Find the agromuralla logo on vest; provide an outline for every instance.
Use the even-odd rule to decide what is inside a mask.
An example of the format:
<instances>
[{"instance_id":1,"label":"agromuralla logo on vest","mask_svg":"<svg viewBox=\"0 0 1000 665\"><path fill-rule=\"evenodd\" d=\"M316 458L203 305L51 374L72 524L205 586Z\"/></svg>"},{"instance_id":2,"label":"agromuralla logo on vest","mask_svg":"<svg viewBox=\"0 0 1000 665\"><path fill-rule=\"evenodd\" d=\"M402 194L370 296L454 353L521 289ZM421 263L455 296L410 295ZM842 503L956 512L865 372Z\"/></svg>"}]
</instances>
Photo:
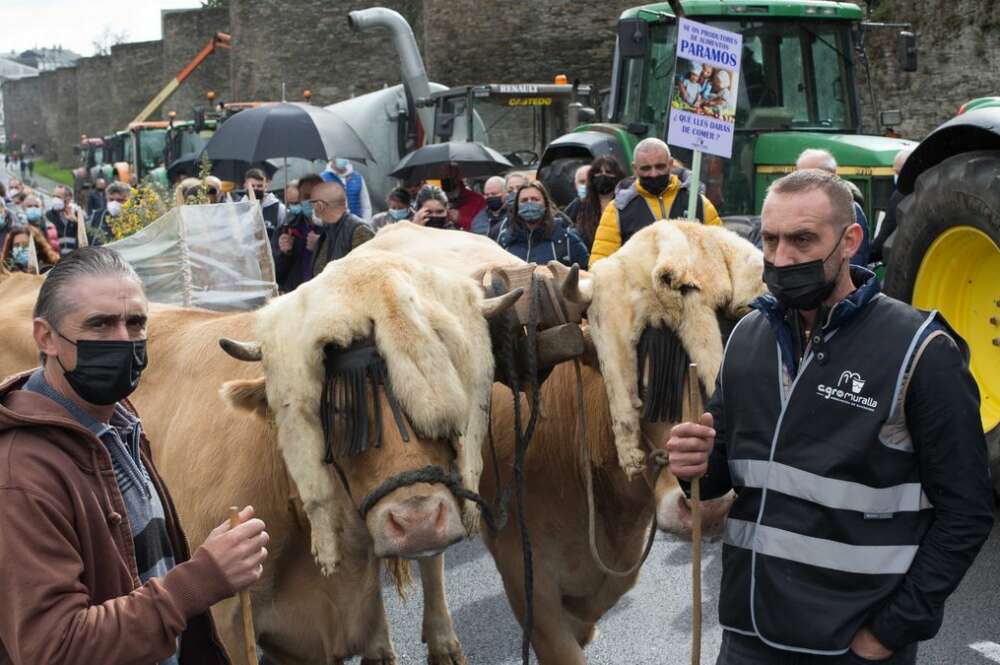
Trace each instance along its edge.
<instances>
[{"instance_id":1,"label":"agromuralla logo on vest","mask_svg":"<svg viewBox=\"0 0 1000 665\"><path fill-rule=\"evenodd\" d=\"M878 402L874 397L865 395L863 391L866 381L860 374L846 369L840 375L836 386L830 386L820 383L817 388L817 394L826 399L838 402L867 411L872 412L877 408Z\"/></svg>"}]
</instances>

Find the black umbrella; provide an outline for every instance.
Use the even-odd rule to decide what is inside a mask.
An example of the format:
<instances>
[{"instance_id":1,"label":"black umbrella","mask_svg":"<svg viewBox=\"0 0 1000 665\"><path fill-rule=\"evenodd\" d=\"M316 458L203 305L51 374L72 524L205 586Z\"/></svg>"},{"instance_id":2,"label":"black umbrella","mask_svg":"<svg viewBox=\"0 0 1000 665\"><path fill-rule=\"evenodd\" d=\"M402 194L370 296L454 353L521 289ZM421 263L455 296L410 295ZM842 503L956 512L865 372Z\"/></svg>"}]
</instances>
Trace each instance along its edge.
<instances>
[{"instance_id":1,"label":"black umbrella","mask_svg":"<svg viewBox=\"0 0 1000 665\"><path fill-rule=\"evenodd\" d=\"M281 102L241 111L222 123L204 148L210 160L234 160L251 163L263 162L271 158L294 157L326 160L336 156L362 162L373 158L364 142L354 129L333 112L306 104Z\"/></svg>"},{"instance_id":2,"label":"black umbrella","mask_svg":"<svg viewBox=\"0 0 1000 665\"><path fill-rule=\"evenodd\" d=\"M277 172L279 167L267 161L257 164L252 164L248 162L233 160L216 160L211 163L210 173L221 179L236 182L242 182L246 171L254 167L264 170L269 179ZM186 153L170 164L167 168L167 174L171 181L179 177L190 176L195 177L199 174L201 158L199 153Z\"/></svg>"},{"instance_id":3,"label":"black umbrella","mask_svg":"<svg viewBox=\"0 0 1000 665\"><path fill-rule=\"evenodd\" d=\"M451 166L456 166L464 177L475 177L495 175L514 167L502 154L477 142L447 142L442 143L426 145L406 155L397 165L391 176L405 180L418 180L447 177Z\"/></svg>"}]
</instances>

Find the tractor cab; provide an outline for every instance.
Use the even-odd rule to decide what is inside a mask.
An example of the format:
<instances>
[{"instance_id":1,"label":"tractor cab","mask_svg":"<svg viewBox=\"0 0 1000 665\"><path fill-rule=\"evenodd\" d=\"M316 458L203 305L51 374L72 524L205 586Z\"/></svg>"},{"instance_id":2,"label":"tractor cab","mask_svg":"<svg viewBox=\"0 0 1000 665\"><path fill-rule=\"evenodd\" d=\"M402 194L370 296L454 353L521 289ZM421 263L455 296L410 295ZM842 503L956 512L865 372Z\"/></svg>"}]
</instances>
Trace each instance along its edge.
<instances>
[{"instance_id":1,"label":"tractor cab","mask_svg":"<svg viewBox=\"0 0 1000 665\"><path fill-rule=\"evenodd\" d=\"M434 107L434 123L433 142L457 140L475 140L490 146L507 157L517 169L536 169L540 155L552 140L573 128L581 121L594 119L595 90L591 85L566 83L566 76L558 76L553 84L524 83L514 84L487 84L459 86L432 93L428 99L418 101L418 105Z\"/></svg>"}]
</instances>

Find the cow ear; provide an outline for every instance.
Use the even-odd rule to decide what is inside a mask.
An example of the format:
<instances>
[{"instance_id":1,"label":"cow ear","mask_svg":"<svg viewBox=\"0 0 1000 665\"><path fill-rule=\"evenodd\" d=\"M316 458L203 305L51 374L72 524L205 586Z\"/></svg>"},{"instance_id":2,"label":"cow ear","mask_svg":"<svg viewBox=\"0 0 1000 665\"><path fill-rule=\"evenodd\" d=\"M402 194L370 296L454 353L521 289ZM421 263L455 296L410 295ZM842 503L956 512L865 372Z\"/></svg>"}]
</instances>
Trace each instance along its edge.
<instances>
[{"instance_id":1,"label":"cow ear","mask_svg":"<svg viewBox=\"0 0 1000 665\"><path fill-rule=\"evenodd\" d=\"M266 381L264 377L250 380L235 380L224 383L220 391L220 395L232 408L253 413L262 418L267 418L269 414L266 392Z\"/></svg>"}]
</instances>

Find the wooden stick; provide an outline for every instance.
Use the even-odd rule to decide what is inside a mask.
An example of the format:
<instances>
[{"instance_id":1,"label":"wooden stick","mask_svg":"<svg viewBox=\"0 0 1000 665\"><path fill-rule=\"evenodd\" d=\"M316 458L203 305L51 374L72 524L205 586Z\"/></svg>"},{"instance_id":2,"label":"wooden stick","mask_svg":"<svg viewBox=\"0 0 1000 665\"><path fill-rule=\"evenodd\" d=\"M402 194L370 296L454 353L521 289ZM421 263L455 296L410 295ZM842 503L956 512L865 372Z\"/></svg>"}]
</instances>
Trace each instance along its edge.
<instances>
[{"instance_id":1,"label":"wooden stick","mask_svg":"<svg viewBox=\"0 0 1000 665\"><path fill-rule=\"evenodd\" d=\"M694 478L690 483L692 526L692 592L693 598L692 615L692 665L700 665L702 625L701 560L701 532L702 523L700 493L700 478ZM689 363L687 378L688 390L684 418L686 422L699 423L703 410L700 386L696 363Z\"/></svg>"},{"instance_id":2,"label":"wooden stick","mask_svg":"<svg viewBox=\"0 0 1000 665\"><path fill-rule=\"evenodd\" d=\"M249 591L245 590L239 592L239 596L241 608L245 651L248 665L258 665L258 660L255 639L255 632L253 624L252 606ZM229 515L230 529L238 526L241 522L239 515L239 508L232 505L229 509Z\"/></svg>"}]
</instances>

